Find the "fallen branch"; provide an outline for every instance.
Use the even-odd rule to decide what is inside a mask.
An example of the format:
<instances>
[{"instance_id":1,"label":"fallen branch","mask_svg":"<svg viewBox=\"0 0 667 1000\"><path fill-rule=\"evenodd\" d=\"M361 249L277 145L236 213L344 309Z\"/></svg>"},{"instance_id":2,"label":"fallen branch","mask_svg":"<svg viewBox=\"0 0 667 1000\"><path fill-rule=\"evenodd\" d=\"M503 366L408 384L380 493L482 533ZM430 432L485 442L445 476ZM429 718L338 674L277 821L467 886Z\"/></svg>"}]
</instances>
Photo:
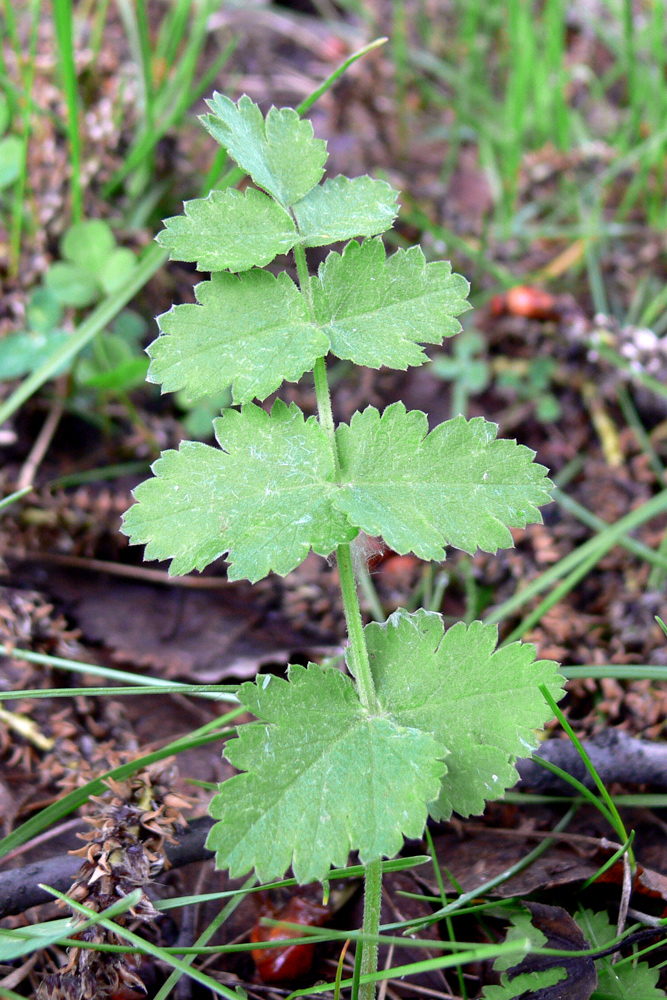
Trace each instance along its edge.
<instances>
[{"instance_id":1,"label":"fallen branch","mask_svg":"<svg viewBox=\"0 0 667 1000\"><path fill-rule=\"evenodd\" d=\"M660 791L667 791L667 744L649 742L632 737L622 731L611 729L602 732L589 741L583 741L583 746L598 774L605 785L615 782L626 785L649 785ZM555 739L544 742L535 755L560 767L591 789L595 788L593 781L574 745L568 740ZM573 794L572 786L531 759L517 761L517 767L521 780L518 787L548 794Z\"/></svg>"},{"instance_id":2,"label":"fallen branch","mask_svg":"<svg viewBox=\"0 0 667 1000\"><path fill-rule=\"evenodd\" d=\"M46 884L62 892L67 892L81 866L81 858L64 855L0 873L0 917L5 917L53 900L53 896L39 888L39 883ZM187 864L212 858L214 854L203 847L212 822L207 816L190 823L176 845L166 845L165 853L172 867L177 868Z\"/></svg>"}]
</instances>

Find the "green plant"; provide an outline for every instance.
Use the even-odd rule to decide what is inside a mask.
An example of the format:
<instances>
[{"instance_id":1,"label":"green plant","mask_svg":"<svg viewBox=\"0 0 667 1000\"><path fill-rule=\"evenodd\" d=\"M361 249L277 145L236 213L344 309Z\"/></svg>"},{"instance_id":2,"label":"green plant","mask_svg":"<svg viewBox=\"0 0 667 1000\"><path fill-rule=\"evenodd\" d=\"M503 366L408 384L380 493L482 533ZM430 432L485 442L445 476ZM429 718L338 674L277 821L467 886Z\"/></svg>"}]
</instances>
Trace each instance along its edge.
<instances>
[{"instance_id":1,"label":"green plant","mask_svg":"<svg viewBox=\"0 0 667 1000\"><path fill-rule=\"evenodd\" d=\"M434 355L431 368L432 372L441 379L452 382L452 402L451 411L453 416L459 414L466 415L469 396L483 391L487 386L491 377L490 365L483 359L484 341L481 335L475 331L461 333L454 344L452 357L442 353Z\"/></svg>"},{"instance_id":2,"label":"green plant","mask_svg":"<svg viewBox=\"0 0 667 1000\"><path fill-rule=\"evenodd\" d=\"M23 143L19 137L12 134L6 135L11 122L11 110L6 96L0 92L0 144L0 191L10 186L20 178L23 152Z\"/></svg>"},{"instance_id":3,"label":"green plant","mask_svg":"<svg viewBox=\"0 0 667 1000\"><path fill-rule=\"evenodd\" d=\"M229 578L257 581L272 571L285 576L313 550L324 557L336 554L349 640L346 676L335 667L291 666L287 681L268 675L239 687L238 698L260 721L242 727L225 752L241 773L224 783L210 805L217 822L208 838L219 865L238 875L254 870L261 879L276 879L291 865L298 881L321 880L356 849L365 868L366 889L360 996L373 997L379 920L382 857L396 855L405 837L421 837L427 818L474 813L517 781L513 761L536 745L534 732L551 714L537 688L542 681L558 697L562 679L551 661L535 661L535 647L515 643L498 649L495 626L457 623L446 632L440 614L396 611L385 624L362 625L351 555L359 534L381 535L395 551L441 561L449 544L470 552L513 544L509 528L541 519L537 507L548 500L549 481L528 448L496 438L496 427L481 418L456 417L428 432L426 415L395 402L381 413L372 406L354 414L349 425L334 426L325 359L327 353L356 364L404 369L427 360L420 343L435 344L461 329L455 317L466 309L467 282L442 260L427 264L419 246L387 257L380 237L394 222L396 194L385 182L368 177L323 179L327 147L293 109L271 109L265 119L247 96L235 103L215 93L203 123L257 186L243 191L228 189L185 204L185 215L169 219L157 240L178 258L215 273L196 287L198 304L178 305L159 318L161 334L150 348L149 380L196 398L231 387L233 407L213 421L219 448L191 441L161 455L151 479L140 485L122 528L134 543L146 543L146 558L172 559L170 573L185 574L229 553ZM313 370L318 416L278 400L268 413L255 402ZM305 249L346 240L342 253L331 251L315 276L309 276ZM299 280L260 269L292 248Z\"/></svg>"},{"instance_id":4,"label":"green plant","mask_svg":"<svg viewBox=\"0 0 667 1000\"><path fill-rule=\"evenodd\" d=\"M60 241L60 250L63 260L53 263L45 277L45 286L50 290L61 305L79 308L91 305L122 287L137 266L136 257L130 249L118 246L114 235L108 223L100 219L91 219L76 223L65 232Z\"/></svg>"},{"instance_id":5,"label":"green plant","mask_svg":"<svg viewBox=\"0 0 667 1000\"><path fill-rule=\"evenodd\" d=\"M520 401L534 404L536 418L543 423L549 423L558 419L561 412L560 405L557 398L550 390L553 377L558 367L557 362L548 357L539 357L526 362L513 362L505 359L496 376L496 384L498 388L508 390L517 396Z\"/></svg>"},{"instance_id":6,"label":"green plant","mask_svg":"<svg viewBox=\"0 0 667 1000\"><path fill-rule=\"evenodd\" d=\"M6 336L0 339L0 381L21 377L33 371L67 340L68 333L60 328L63 314L63 309L52 292L42 287L37 287L31 292L26 309L26 329Z\"/></svg>"}]
</instances>

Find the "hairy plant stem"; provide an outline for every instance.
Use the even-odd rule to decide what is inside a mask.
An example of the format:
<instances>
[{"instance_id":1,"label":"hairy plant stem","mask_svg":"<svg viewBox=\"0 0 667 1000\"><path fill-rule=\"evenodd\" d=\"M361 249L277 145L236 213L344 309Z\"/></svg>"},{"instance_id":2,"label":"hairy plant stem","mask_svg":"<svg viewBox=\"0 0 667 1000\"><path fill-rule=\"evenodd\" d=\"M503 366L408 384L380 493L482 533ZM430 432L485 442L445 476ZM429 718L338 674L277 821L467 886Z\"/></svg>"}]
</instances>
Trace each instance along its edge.
<instances>
[{"instance_id":1,"label":"hairy plant stem","mask_svg":"<svg viewBox=\"0 0 667 1000\"><path fill-rule=\"evenodd\" d=\"M350 645L351 670L356 680L360 699L365 709L372 711L377 708L375 689L363 631L363 626L353 568L350 543L339 545L336 552L344 610Z\"/></svg>"},{"instance_id":2,"label":"hairy plant stem","mask_svg":"<svg viewBox=\"0 0 667 1000\"><path fill-rule=\"evenodd\" d=\"M378 936L379 931L381 912L382 866L381 860L366 863L365 871L363 934ZM361 976L376 972L378 967L378 947L377 943L366 940L363 945L360 972ZM359 991L359 1000L375 1000L375 982L361 983Z\"/></svg>"},{"instance_id":3,"label":"hairy plant stem","mask_svg":"<svg viewBox=\"0 0 667 1000\"><path fill-rule=\"evenodd\" d=\"M365 709L370 712L377 708L375 689L366 645L353 565L350 544L345 543L338 546L336 553L343 604L349 640L349 667L356 680L360 700ZM331 446L336 481L340 481L340 467L325 359L320 357L314 364L314 377L319 423L324 430ZM381 859L365 864L365 889L363 930L365 934L378 935L380 920L382 873ZM312 297L304 247L296 245L294 253L300 287L310 313L313 319ZM361 962L361 975L377 971L378 945L366 940L362 945ZM359 1000L375 1000L375 983L362 984L359 991Z\"/></svg>"}]
</instances>

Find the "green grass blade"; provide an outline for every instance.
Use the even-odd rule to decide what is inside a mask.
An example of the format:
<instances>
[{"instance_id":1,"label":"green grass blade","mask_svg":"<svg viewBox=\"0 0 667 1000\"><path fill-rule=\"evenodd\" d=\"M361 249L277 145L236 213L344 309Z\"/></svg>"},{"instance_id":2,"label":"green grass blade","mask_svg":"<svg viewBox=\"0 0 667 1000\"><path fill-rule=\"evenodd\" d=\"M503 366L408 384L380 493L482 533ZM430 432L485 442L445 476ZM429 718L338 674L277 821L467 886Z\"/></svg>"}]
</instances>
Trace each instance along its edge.
<instances>
[{"instance_id":1,"label":"green grass blade","mask_svg":"<svg viewBox=\"0 0 667 1000\"><path fill-rule=\"evenodd\" d=\"M128 672L53 656L15 648L8 648L0 643L0 655L10 656L13 658L43 665L66 671L100 676L136 687L140 686L152 689L165 687L164 681L159 678L143 675L136 675ZM171 682L168 686L182 693L188 693L187 689L193 686L178 682ZM222 693L211 697L226 701L238 701L232 694L226 695ZM40 692L32 692L30 696L40 697ZM7 692L8 698L14 697L14 693ZM229 686L229 691L233 690L235 686Z\"/></svg>"},{"instance_id":2,"label":"green grass blade","mask_svg":"<svg viewBox=\"0 0 667 1000\"><path fill-rule=\"evenodd\" d=\"M664 490L641 507L631 512L615 524L610 526L572 552L509 599L494 609L484 620L488 622L499 622L577 567L586 561L593 565L627 534L667 509L667 490ZM518 629L511 634L516 638Z\"/></svg>"},{"instance_id":3,"label":"green grass blade","mask_svg":"<svg viewBox=\"0 0 667 1000\"><path fill-rule=\"evenodd\" d=\"M586 751L565 716L556 703L546 685L540 684L539 688L542 694L575 747L595 784L608 811L612 818L612 825L619 836L621 843L628 843L628 856L633 868L635 863L634 855L629 837L619 813L606 787L599 776ZM541 759L534 755L532 759Z\"/></svg>"},{"instance_id":4,"label":"green grass blade","mask_svg":"<svg viewBox=\"0 0 667 1000\"><path fill-rule=\"evenodd\" d=\"M58 43L58 59L64 87L68 113L68 130L71 176L73 221L78 222L83 218L83 203L81 183L81 142L79 128L79 101L73 41L73 15L72 0L53 0L53 9L57 43Z\"/></svg>"},{"instance_id":5,"label":"green grass blade","mask_svg":"<svg viewBox=\"0 0 667 1000\"><path fill-rule=\"evenodd\" d=\"M28 486L5 497L0 502L0 511L6 508L32 491L32 486Z\"/></svg>"}]
</instances>

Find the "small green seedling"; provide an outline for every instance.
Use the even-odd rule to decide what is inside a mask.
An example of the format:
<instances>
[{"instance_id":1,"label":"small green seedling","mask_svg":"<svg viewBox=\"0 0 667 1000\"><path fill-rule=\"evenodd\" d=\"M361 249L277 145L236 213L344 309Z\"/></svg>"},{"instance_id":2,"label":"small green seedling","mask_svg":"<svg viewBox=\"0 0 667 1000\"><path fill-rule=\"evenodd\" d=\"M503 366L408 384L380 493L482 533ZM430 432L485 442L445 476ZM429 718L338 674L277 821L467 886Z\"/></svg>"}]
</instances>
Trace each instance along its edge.
<instances>
[{"instance_id":1,"label":"small green seedling","mask_svg":"<svg viewBox=\"0 0 667 1000\"><path fill-rule=\"evenodd\" d=\"M558 419L561 412L560 405L557 398L550 390L553 377L558 367L557 361L546 357L540 357L526 362L507 362L500 370L495 382L499 388L508 390L516 395L520 401L534 403L536 418L543 423L549 423Z\"/></svg>"},{"instance_id":2,"label":"small green seedling","mask_svg":"<svg viewBox=\"0 0 667 1000\"><path fill-rule=\"evenodd\" d=\"M513 762L536 747L535 731L551 714L537 687L543 682L559 698L563 681L552 661L535 661L535 647L517 642L497 649L497 628L477 621L446 628L439 613L396 611L385 624L362 624L353 570L352 548L360 533L382 537L393 550L440 562L450 544L471 553L513 544L509 528L540 520L538 506L549 501L549 482L530 449L496 437L496 425L458 415L429 432L426 414L393 402L382 413L370 406L337 427L333 420L325 359L328 354L363 366L405 369L428 360L420 344L437 344L461 330L455 317L467 308L468 283L444 261L427 262L419 246L387 256L380 237L395 220L397 194L386 182L368 177L323 179L327 145L293 109L271 108L266 117L246 95L236 103L215 93L202 123L257 185L246 190L215 190L205 199L186 202L184 215L169 219L157 240L177 258L214 273L196 287L197 304L177 305L159 318L161 334L150 347L149 379L195 399L231 387L233 406L212 422L219 447L187 441L155 462L154 477L139 486L122 528L134 543L146 543L146 558L171 559L171 574L186 574L228 553L230 579L257 581L271 572L287 575L312 551L324 557L336 555L349 639L346 675L334 666L290 666L287 681L267 674L239 687L238 698L258 719L227 744L226 755L240 773L222 784L210 807L216 822L207 840L220 865L237 877L254 869L263 881L281 878L290 864L299 883L326 879L331 866L344 866L351 850L358 851L366 872L364 932L378 935L382 858L396 855L405 837L420 838L427 819L474 814L518 780ZM310 371L314 372L317 417L278 400L268 412L255 402ZM315 275L308 273L305 249L348 240L341 251L330 251ZM377 946L363 944L361 997L372 998L375 986L362 978L377 966ZM261 269L292 249L298 278Z\"/></svg>"},{"instance_id":3,"label":"small green seedling","mask_svg":"<svg viewBox=\"0 0 667 1000\"><path fill-rule=\"evenodd\" d=\"M489 364L483 358L484 341L481 335L475 331L461 333L454 344L452 356L440 352L433 357L431 371L440 378L452 383L452 415L466 415L469 396L482 392L488 386L491 376L491 370Z\"/></svg>"},{"instance_id":4,"label":"small green seedling","mask_svg":"<svg viewBox=\"0 0 667 1000\"><path fill-rule=\"evenodd\" d=\"M130 249L118 246L114 235L108 223L100 219L91 219L76 223L65 232L60 241L60 250L63 260L54 263L46 274L45 284L61 305L81 308L91 305L120 288L137 265L136 257Z\"/></svg>"},{"instance_id":5,"label":"small green seedling","mask_svg":"<svg viewBox=\"0 0 667 1000\"><path fill-rule=\"evenodd\" d=\"M43 287L37 287L31 292L26 309L26 329L12 333L0 339L0 382L11 379L20 378L34 371L67 340L68 333L60 328L64 310L53 293Z\"/></svg>"},{"instance_id":6,"label":"small green seedling","mask_svg":"<svg viewBox=\"0 0 667 1000\"><path fill-rule=\"evenodd\" d=\"M110 330L98 334L76 363L74 370L74 382L79 387L105 393L121 395L135 388L145 380L149 364L141 348L141 341L147 330L146 320L133 310L124 310L115 319Z\"/></svg>"}]
</instances>

